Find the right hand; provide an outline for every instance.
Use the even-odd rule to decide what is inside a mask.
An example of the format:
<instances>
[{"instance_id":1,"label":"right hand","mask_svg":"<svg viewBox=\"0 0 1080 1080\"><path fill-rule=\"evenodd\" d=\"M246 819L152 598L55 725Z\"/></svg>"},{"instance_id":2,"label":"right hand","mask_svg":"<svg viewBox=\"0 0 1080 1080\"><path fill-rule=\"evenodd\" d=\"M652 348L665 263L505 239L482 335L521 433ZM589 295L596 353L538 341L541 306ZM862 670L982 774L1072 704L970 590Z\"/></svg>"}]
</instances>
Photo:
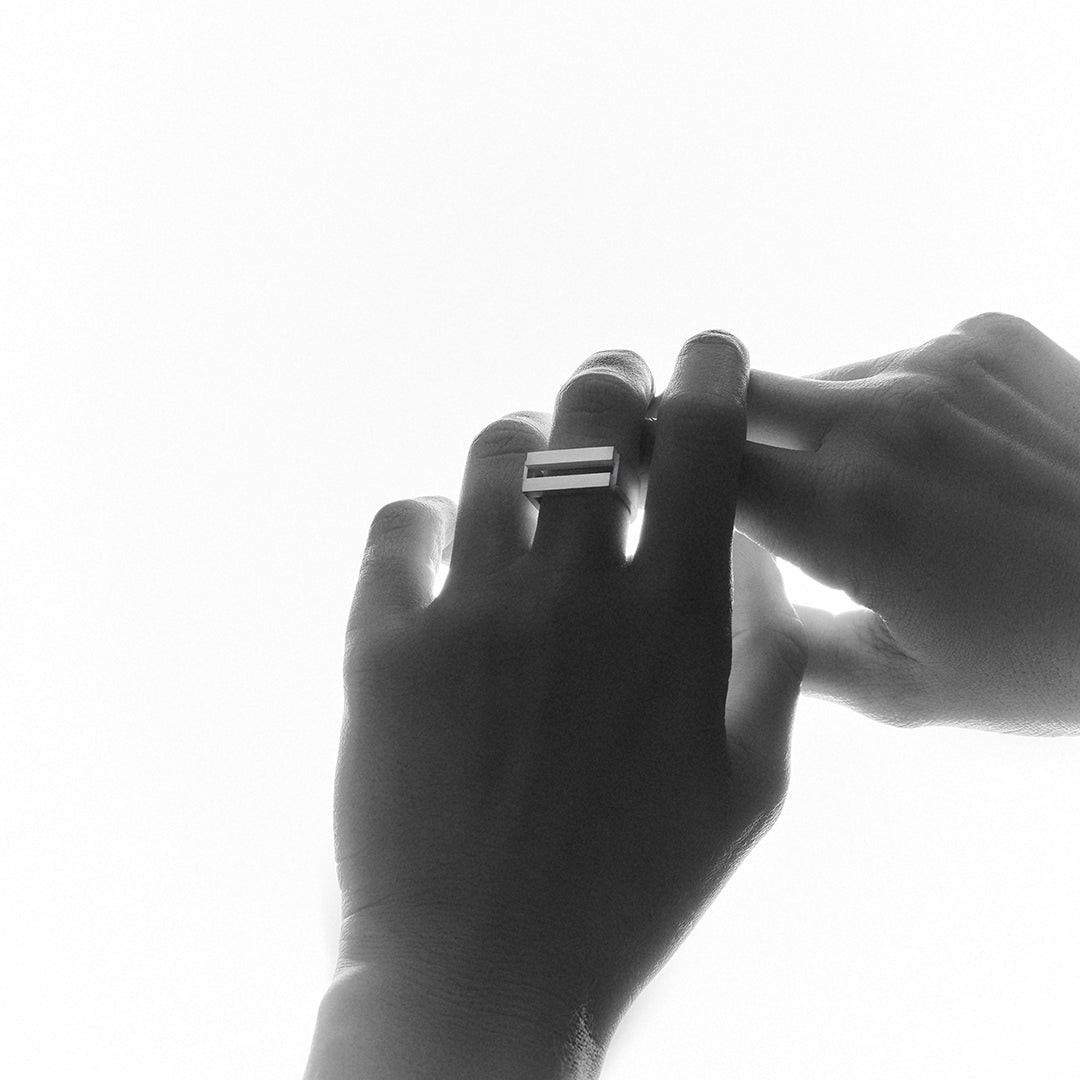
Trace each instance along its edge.
<instances>
[{"instance_id":1,"label":"right hand","mask_svg":"<svg viewBox=\"0 0 1080 1080\"><path fill-rule=\"evenodd\" d=\"M796 606L811 643L804 690L893 724L947 723L1034 734L1080 733L1080 362L1027 322L1007 315L985 314L962 321L953 331L914 348L800 379L753 371L749 387L749 439L742 461L737 527L765 547L851 597L866 609L837 615Z\"/></svg>"}]
</instances>

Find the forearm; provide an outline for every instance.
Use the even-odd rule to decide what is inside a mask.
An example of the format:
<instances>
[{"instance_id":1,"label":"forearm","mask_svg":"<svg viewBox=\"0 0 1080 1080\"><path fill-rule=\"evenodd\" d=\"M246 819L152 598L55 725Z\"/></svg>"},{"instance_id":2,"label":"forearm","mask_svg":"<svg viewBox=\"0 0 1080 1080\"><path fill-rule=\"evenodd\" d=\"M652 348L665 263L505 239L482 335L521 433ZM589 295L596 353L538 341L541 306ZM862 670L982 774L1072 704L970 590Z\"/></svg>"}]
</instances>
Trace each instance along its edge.
<instances>
[{"instance_id":1,"label":"forearm","mask_svg":"<svg viewBox=\"0 0 1080 1080\"><path fill-rule=\"evenodd\" d=\"M504 999L462 1001L450 993L417 987L410 979L358 967L336 975L320 1006L309 1061L303 1080L544 1080L592 1080L599 1076L603 1051L582 1024L566 1023L558 1030Z\"/></svg>"}]
</instances>

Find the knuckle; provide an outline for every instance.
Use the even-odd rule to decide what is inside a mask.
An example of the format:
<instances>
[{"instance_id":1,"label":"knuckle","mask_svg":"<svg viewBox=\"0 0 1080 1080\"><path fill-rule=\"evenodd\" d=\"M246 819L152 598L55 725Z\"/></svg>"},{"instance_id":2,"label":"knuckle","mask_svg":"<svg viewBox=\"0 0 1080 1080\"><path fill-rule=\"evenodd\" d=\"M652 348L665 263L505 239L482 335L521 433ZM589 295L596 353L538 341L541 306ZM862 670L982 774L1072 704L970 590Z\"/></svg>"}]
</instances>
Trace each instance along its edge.
<instances>
[{"instance_id":1,"label":"knuckle","mask_svg":"<svg viewBox=\"0 0 1080 1080\"><path fill-rule=\"evenodd\" d=\"M895 382L891 389L907 430L917 435L945 439L955 427L954 411L968 407L972 397L985 383L988 365L993 363L991 342L954 332L934 339L912 352L904 375Z\"/></svg>"},{"instance_id":2,"label":"knuckle","mask_svg":"<svg viewBox=\"0 0 1080 1080\"><path fill-rule=\"evenodd\" d=\"M783 622L776 625L771 629L773 655L777 658L777 662L786 670L795 681L801 683L809 661L810 651L808 635L803 625L796 616L792 615Z\"/></svg>"},{"instance_id":3,"label":"knuckle","mask_svg":"<svg viewBox=\"0 0 1080 1080\"><path fill-rule=\"evenodd\" d=\"M670 418L685 415L711 417L745 413L745 407L742 401L734 392L722 388L714 390L680 389L663 396L662 407L665 415Z\"/></svg>"},{"instance_id":4,"label":"knuckle","mask_svg":"<svg viewBox=\"0 0 1080 1080\"><path fill-rule=\"evenodd\" d=\"M960 331L955 330L947 334L933 339L912 352L912 361L909 366L911 370L918 370L933 374L952 367L964 367L980 353L982 346L970 336Z\"/></svg>"},{"instance_id":5,"label":"knuckle","mask_svg":"<svg viewBox=\"0 0 1080 1080\"><path fill-rule=\"evenodd\" d=\"M673 436L680 440L685 439L705 448L728 448L734 441L741 445L745 439L746 427L746 414L744 405L731 393L681 390L663 399L660 421L668 437Z\"/></svg>"},{"instance_id":6,"label":"knuckle","mask_svg":"<svg viewBox=\"0 0 1080 1080\"><path fill-rule=\"evenodd\" d=\"M355 606L350 612L346 627L342 670L348 692L353 692L357 685L392 669L398 654L397 641L385 625L376 625L365 611Z\"/></svg>"},{"instance_id":7,"label":"knuckle","mask_svg":"<svg viewBox=\"0 0 1080 1080\"><path fill-rule=\"evenodd\" d=\"M939 389L946 389L953 384L966 382L976 373L980 372L980 362L987 354L987 341L958 331L954 331L938 337L911 351L907 367L907 373L923 376L930 380L936 380Z\"/></svg>"},{"instance_id":8,"label":"knuckle","mask_svg":"<svg viewBox=\"0 0 1080 1080\"><path fill-rule=\"evenodd\" d=\"M984 312L960 321L954 328L954 332L979 337L993 336L999 334L1014 334L1019 331L1025 331L1031 329L1031 324L1017 316L1000 312Z\"/></svg>"},{"instance_id":9,"label":"knuckle","mask_svg":"<svg viewBox=\"0 0 1080 1080\"><path fill-rule=\"evenodd\" d=\"M883 400L878 402L882 422L873 425L871 429L874 440L886 448L888 458L897 457L904 460L925 458L928 452L939 445L943 433L948 431L950 410L946 386L954 375L942 367L937 370L910 371L882 386ZM958 355L953 357L953 370L963 364Z\"/></svg>"},{"instance_id":10,"label":"knuckle","mask_svg":"<svg viewBox=\"0 0 1080 1080\"><path fill-rule=\"evenodd\" d=\"M541 434L536 426L525 417L511 414L493 422L484 427L473 440L469 452L470 459L485 460L515 454L527 453L543 441Z\"/></svg>"}]
</instances>

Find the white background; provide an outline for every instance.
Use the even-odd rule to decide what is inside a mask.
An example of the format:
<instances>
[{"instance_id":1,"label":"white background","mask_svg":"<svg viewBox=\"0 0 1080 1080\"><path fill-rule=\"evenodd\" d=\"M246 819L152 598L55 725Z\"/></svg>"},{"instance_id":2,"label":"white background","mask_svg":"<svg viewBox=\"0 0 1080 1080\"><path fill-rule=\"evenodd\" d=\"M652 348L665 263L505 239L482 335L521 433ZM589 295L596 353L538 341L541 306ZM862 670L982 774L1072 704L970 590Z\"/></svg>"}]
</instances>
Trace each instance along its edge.
<instances>
[{"instance_id":1,"label":"white background","mask_svg":"<svg viewBox=\"0 0 1080 1080\"><path fill-rule=\"evenodd\" d=\"M299 1077L337 942L330 813L344 626L368 522L382 502L425 493L456 495L468 442L484 424L513 409L549 409L561 381L594 349L630 346L648 359L662 388L683 339L710 326L735 331L760 367L797 375L915 345L986 309L1017 313L1078 353L1078 8L1059 3L406 3L8 3L0 15L0 476L0 649L3 1008L0 1073L8 1077ZM886 727L807 700L797 716L791 792L783 816L624 1021L604 1077L851 1078L1075 1076L1080 995L1080 742ZM793 598L821 597L791 574Z\"/></svg>"}]
</instances>

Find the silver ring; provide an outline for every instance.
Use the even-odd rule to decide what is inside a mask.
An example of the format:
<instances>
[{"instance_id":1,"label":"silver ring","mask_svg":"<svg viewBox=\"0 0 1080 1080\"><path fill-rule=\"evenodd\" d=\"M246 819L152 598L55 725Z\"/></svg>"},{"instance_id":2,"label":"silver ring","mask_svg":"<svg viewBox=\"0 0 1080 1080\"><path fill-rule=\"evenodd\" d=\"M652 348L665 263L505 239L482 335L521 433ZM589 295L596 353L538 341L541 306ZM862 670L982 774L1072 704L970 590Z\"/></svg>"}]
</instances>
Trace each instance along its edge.
<instances>
[{"instance_id":1,"label":"silver ring","mask_svg":"<svg viewBox=\"0 0 1080 1080\"><path fill-rule=\"evenodd\" d=\"M521 490L537 509L543 497L551 494L610 490L623 502L632 516L635 512L634 493L627 490L626 478L620 475L620 457L614 446L604 446L530 452L526 455Z\"/></svg>"}]
</instances>

